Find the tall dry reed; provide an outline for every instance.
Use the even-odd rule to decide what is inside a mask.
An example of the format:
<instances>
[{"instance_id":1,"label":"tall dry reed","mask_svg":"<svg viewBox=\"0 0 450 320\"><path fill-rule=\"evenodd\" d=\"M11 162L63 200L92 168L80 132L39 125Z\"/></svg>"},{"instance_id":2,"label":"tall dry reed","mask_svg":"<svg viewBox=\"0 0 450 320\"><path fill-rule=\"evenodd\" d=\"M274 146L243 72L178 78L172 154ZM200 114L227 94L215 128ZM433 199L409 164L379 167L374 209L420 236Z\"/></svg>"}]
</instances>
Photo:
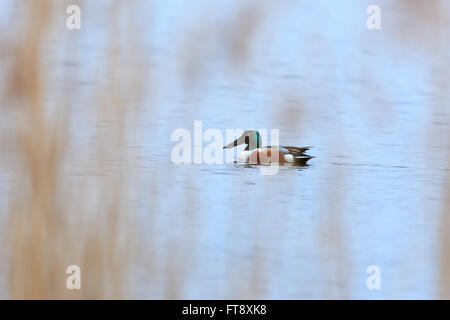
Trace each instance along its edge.
<instances>
[{"instance_id":1,"label":"tall dry reed","mask_svg":"<svg viewBox=\"0 0 450 320\"><path fill-rule=\"evenodd\" d=\"M125 200L124 180L130 172L120 161L110 165L112 157L119 155L126 158L126 134L123 123L132 112L123 101L124 94L139 97L139 78L134 74L136 70L119 64L136 58L132 49L119 47L114 41L118 32L115 18L125 4L117 0L112 5L110 34L109 53L103 73L108 75L108 81L99 80L92 84L91 113L85 119L93 118L95 123L103 123L107 117L107 125L96 130L95 138L86 150L86 157L79 157L87 170L95 174L81 181L74 179L67 170L67 161L73 161L72 108L76 109L76 96L65 93L54 110L48 103L48 93L54 94L57 89L51 86L50 74L60 66L44 54L49 44L48 39L57 21L62 22L57 17L64 16L66 4L57 1L43 0L17 3L27 18L20 18L18 40L10 44L12 52L9 58L12 66L8 79L9 86L6 104L14 114L14 130L13 135L17 165L14 170L9 205L9 216L7 240L9 256L9 281L10 297L14 299L72 299L87 298L94 299L130 297L129 289L132 278L129 268L133 258L134 242L132 236L133 208L127 207ZM70 265L79 265L81 269L82 290L69 290L66 286L66 268ZM73 74L66 74L66 87L74 86ZM64 45L63 35L57 41L56 45ZM79 57L74 53L75 64L79 63ZM130 84L134 83L133 92L129 92Z\"/></svg>"}]
</instances>

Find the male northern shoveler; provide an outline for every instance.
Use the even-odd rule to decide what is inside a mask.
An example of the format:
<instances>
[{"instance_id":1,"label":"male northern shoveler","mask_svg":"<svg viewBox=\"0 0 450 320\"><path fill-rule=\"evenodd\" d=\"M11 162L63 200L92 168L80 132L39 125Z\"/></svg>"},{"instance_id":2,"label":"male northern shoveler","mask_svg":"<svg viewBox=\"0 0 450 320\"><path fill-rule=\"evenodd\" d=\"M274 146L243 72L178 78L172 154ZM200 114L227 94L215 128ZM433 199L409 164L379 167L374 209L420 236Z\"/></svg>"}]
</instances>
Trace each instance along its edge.
<instances>
[{"instance_id":1,"label":"male northern shoveler","mask_svg":"<svg viewBox=\"0 0 450 320\"><path fill-rule=\"evenodd\" d=\"M223 149L230 148L243 144L247 145L245 149L238 155L238 161L253 164L269 164L273 163L299 165L306 165L307 161L314 157L304 153L312 147L273 146L261 147L262 141L261 137L258 131L252 130L247 130L237 139L233 142L223 147Z\"/></svg>"}]
</instances>

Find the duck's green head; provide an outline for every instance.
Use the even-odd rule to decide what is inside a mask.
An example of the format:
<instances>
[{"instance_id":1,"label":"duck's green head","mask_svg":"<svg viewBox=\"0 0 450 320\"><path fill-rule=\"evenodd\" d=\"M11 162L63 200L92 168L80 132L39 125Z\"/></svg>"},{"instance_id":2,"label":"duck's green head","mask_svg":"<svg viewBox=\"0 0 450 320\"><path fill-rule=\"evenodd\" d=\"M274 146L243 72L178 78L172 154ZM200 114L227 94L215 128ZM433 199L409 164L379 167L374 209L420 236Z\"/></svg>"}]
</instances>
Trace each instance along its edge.
<instances>
[{"instance_id":1,"label":"duck's green head","mask_svg":"<svg viewBox=\"0 0 450 320\"><path fill-rule=\"evenodd\" d=\"M247 145L245 149L246 150L253 150L261 147L262 143L262 140L260 135L258 131L252 130L247 130L237 139L233 142L223 147L224 149L227 148L232 148L239 145L243 144Z\"/></svg>"}]
</instances>

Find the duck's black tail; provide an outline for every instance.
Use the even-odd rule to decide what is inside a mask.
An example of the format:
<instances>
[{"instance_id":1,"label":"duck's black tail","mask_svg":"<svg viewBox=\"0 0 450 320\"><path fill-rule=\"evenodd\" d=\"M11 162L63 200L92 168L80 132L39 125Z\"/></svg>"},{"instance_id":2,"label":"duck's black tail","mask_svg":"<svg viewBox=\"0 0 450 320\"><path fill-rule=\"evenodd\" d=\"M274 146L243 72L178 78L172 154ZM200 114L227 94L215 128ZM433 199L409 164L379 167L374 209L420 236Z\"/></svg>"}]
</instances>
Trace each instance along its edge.
<instances>
[{"instance_id":1,"label":"duck's black tail","mask_svg":"<svg viewBox=\"0 0 450 320\"><path fill-rule=\"evenodd\" d=\"M307 147L299 147L287 146L283 146L281 147L289 151L289 153L293 155L294 159L294 165L306 165L308 161L314 157L309 155L304 152L306 152L311 148L313 148L309 146Z\"/></svg>"}]
</instances>

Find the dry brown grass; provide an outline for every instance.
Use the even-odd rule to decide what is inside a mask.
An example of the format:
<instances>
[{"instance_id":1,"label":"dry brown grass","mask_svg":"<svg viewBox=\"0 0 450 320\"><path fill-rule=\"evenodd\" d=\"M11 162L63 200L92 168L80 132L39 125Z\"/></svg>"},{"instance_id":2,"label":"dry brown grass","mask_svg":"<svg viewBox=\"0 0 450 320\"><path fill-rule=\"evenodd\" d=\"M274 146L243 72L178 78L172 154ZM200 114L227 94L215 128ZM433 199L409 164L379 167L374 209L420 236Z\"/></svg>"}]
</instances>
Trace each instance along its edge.
<instances>
[{"instance_id":1,"label":"dry brown grass","mask_svg":"<svg viewBox=\"0 0 450 320\"><path fill-rule=\"evenodd\" d=\"M129 65L120 66L128 78L117 78L118 59L127 61L135 59L132 49L124 50L113 43L118 31L112 27L110 37L111 54L107 63L108 73L112 76L106 81L100 81L95 85L96 103L91 106L95 121L100 123L106 118L116 125L107 125L98 130L86 158L95 157L96 161L86 164L96 174L94 179L74 183L70 173L64 171L72 141L69 129L72 105L75 97L67 93L64 97L65 104L59 105L56 114L49 114L46 93L55 89L47 87L49 70L45 69L42 54L48 44L47 38L55 20L55 11L65 12L62 3L45 0L18 3L26 12L29 18L22 20L21 39L12 45L11 62L13 66L9 76L8 107L13 108L17 115L14 119L15 155L19 163L14 171L15 184L11 189L8 232L10 280L10 297L14 299L80 299L124 298L130 281L129 268L134 250L130 222L133 218L133 210L125 205L124 176L131 173L120 161L105 169L115 154L126 158L125 144L127 133L123 131L123 123L132 112L123 102L124 95L130 95L129 88L133 87L133 96L139 96L139 77L135 76L134 70L128 70ZM65 269L71 264L80 265L82 276L82 290L67 290ZM117 0L113 6L113 15L121 9L121 3ZM93 192L98 197L83 203L87 198L87 192ZM47 59L46 66L51 64Z\"/></svg>"}]
</instances>

